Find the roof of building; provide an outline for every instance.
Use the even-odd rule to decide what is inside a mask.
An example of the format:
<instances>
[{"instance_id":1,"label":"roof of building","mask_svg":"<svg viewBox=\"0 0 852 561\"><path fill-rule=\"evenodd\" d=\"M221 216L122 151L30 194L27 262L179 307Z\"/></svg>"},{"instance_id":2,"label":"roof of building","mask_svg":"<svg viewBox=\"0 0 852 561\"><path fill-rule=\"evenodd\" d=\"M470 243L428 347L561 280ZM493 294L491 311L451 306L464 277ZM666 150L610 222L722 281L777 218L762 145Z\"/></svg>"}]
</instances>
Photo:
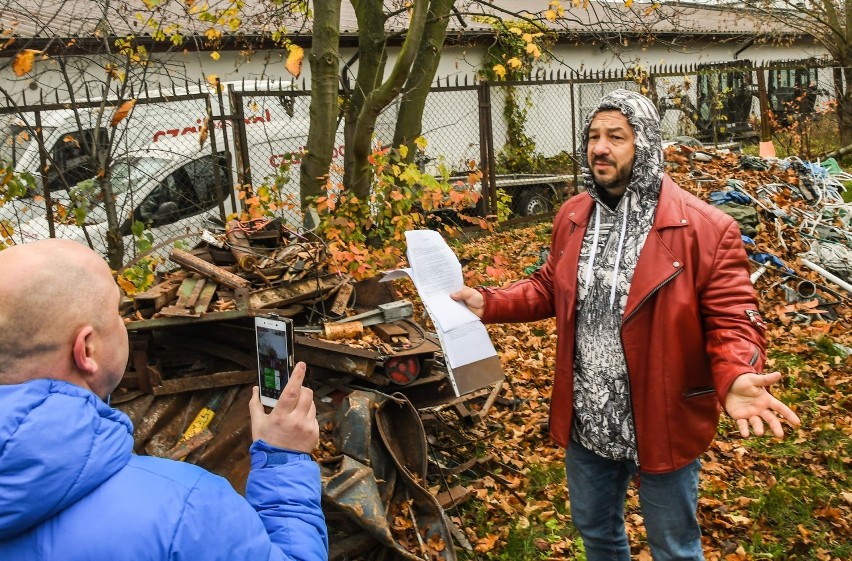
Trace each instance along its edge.
<instances>
[{"instance_id":1,"label":"roof of building","mask_svg":"<svg viewBox=\"0 0 852 561\"><path fill-rule=\"evenodd\" d=\"M768 33L785 33L784 29L729 7L685 2L654 3L634 2L629 7L622 1L588 0L573 8L571 0L561 0L566 14L552 22L542 17L549 6L549 0L497 0L484 4L471 0L457 0L456 11L449 24L449 36L457 38L473 38L494 33L487 16L513 20L535 20L564 37L607 35L711 35L723 37L750 36ZM200 2L159 1L154 9L147 7L144 0L126 0L121 2L105 3L94 0L6 0L0 15L0 46L5 36L46 41L61 39L83 39L99 41L105 37L152 36L158 28L170 35L169 24L178 24L180 33L186 37L203 38L212 25L192 15L188 5L198 6ZM283 27L288 35L296 39L310 37L312 20L297 14L278 14L264 2L248 2L234 36L260 36ZM354 9L349 0L343 0L341 8L341 38L357 36L357 22ZM403 9L385 23L387 34L403 34L408 27L409 13ZM208 0L211 11L229 6L229 0ZM388 11L400 8L401 0L383 0ZM151 17L155 27L146 25L146 17Z\"/></svg>"}]
</instances>

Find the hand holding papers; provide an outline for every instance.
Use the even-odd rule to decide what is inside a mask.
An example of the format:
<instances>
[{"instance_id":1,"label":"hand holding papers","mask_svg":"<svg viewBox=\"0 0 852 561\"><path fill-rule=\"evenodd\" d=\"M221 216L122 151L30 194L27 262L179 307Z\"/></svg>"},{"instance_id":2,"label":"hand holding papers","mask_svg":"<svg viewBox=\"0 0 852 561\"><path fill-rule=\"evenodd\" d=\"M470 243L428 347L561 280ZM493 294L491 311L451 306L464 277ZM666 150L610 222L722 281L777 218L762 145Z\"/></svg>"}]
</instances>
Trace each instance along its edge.
<instances>
[{"instance_id":1,"label":"hand holding papers","mask_svg":"<svg viewBox=\"0 0 852 561\"><path fill-rule=\"evenodd\" d=\"M410 268L389 273L383 280L398 278L403 273L410 276L436 328L456 395L461 395L488 385L502 379L503 375L499 361L486 329L477 316L462 303L452 299L449 295L464 288L462 269L455 255L438 232L429 230L406 231L407 252Z\"/></svg>"}]
</instances>

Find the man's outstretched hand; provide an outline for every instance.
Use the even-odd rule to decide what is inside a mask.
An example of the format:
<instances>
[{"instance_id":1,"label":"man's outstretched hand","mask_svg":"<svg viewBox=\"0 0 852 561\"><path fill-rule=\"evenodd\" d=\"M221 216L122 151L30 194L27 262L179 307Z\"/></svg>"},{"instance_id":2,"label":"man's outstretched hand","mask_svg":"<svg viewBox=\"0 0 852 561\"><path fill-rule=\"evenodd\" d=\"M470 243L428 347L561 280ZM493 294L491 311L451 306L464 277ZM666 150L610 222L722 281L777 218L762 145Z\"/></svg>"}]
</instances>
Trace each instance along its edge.
<instances>
[{"instance_id":1,"label":"man's outstretched hand","mask_svg":"<svg viewBox=\"0 0 852 561\"><path fill-rule=\"evenodd\" d=\"M301 452L310 453L319 442L319 430L312 390L302 386L306 369L305 362L298 362L295 367L275 407L268 415L260 401L258 387L253 387L253 393L249 406L253 441L261 439L272 446Z\"/></svg>"},{"instance_id":2,"label":"man's outstretched hand","mask_svg":"<svg viewBox=\"0 0 852 561\"><path fill-rule=\"evenodd\" d=\"M781 379L780 371L762 374L749 373L738 376L731 386L725 400L725 408L728 414L736 421L742 436L746 438L750 435L749 426L756 436L762 436L764 432L764 420L777 438L783 437L783 430L782 425L776 413L796 427L800 424L800 419L790 408L770 394L767 388Z\"/></svg>"},{"instance_id":3,"label":"man's outstretched hand","mask_svg":"<svg viewBox=\"0 0 852 561\"><path fill-rule=\"evenodd\" d=\"M477 317L482 318L484 310L484 298L480 292L472 288L464 286L460 291L450 294L450 296L453 300L462 302L467 306L469 310L473 312Z\"/></svg>"}]
</instances>

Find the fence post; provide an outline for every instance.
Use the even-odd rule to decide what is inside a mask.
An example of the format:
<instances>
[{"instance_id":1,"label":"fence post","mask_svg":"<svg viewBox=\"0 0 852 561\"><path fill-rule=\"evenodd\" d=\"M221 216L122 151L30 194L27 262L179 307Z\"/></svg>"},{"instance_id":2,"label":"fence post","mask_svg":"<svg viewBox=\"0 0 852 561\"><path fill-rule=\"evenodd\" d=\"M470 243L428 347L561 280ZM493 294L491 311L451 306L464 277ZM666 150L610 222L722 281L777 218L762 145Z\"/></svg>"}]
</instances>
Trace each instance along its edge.
<instances>
[{"instance_id":1,"label":"fence post","mask_svg":"<svg viewBox=\"0 0 852 561\"><path fill-rule=\"evenodd\" d=\"M757 78L758 98L761 117L760 137L761 155L765 151L769 152L767 143L771 144L772 137L771 136L770 110L769 106L765 76L765 69L761 66L755 69ZM771 155L774 157L774 153Z\"/></svg>"},{"instance_id":2,"label":"fence post","mask_svg":"<svg viewBox=\"0 0 852 561\"><path fill-rule=\"evenodd\" d=\"M574 195L578 194L578 156L579 158L577 143L576 111L575 96L575 83L573 80L569 83L570 89L571 119L572 137L572 161L573 177L572 194Z\"/></svg>"},{"instance_id":3,"label":"fence post","mask_svg":"<svg viewBox=\"0 0 852 561\"><path fill-rule=\"evenodd\" d=\"M484 174L481 180L482 190L483 214L487 216L493 214L497 209L495 164L494 157L491 102L490 93L490 85L486 80L479 83L478 91L480 135L480 168Z\"/></svg>"},{"instance_id":4,"label":"fence post","mask_svg":"<svg viewBox=\"0 0 852 561\"><path fill-rule=\"evenodd\" d=\"M45 215L48 225L49 238L55 238L55 230L53 218L53 204L48 184L48 176L47 172L48 162L48 156L47 151L44 145L44 140L42 132L41 111L35 110L35 126L36 140L39 150L40 173L45 204Z\"/></svg>"},{"instance_id":5,"label":"fence post","mask_svg":"<svg viewBox=\"0 0 852 561\"><path fill-rule=\"evenodd\" d=\"M222 85L218 78L215 84L219 109L219 116L216 120L220 122L222 127L223 143L225 154L225 163L229 180L233 177L233 155L230 149L230 145L227 131L228 125L233 119L230 115L230 111L226 113L222 91ZM231 208L237 210L236 202L235 191L232 187L230 190ZM215 128L214 123L211 122L211 129ZM211 141L214 139L211 134Z\"/></svg>"},{"instance_id":6,"label":"fence post","mask_svg":"<svg viewBox=\"0 0 852 561\"><path fill-rule=\"evenodd\" d=\"M242 102L242 93L239 94L234 91L233 85L229 85L229 93L233 123L235 128L234 137L238 167L237 174L241 185L253 185L251 176L250 163L246 133L245 120Z\"/></svg>"},{"instance_id":7,"label":"fence post","mask_svg":"<svg viewBox=\"0 0 852 561\"><path fill-rule=\"evenodd\" d=\"M207 121L208 135L211 148L213 173L214 177L214 184L216 191L216 197L221 220L225 223L226 217L224 202L224 187L221 180L222 176L221 172L222 162L218 155L215 130L216 126L213 118L211 96L205 96L205 107L207 115ZM234 190L230 189L232 198ZM236 211L236 206L231 207ZM231 177L228 170L228 177ZM227 145L225 148L227 154ZM228 164L226 163L226 169Z\"/></svg>"}]
</instances>

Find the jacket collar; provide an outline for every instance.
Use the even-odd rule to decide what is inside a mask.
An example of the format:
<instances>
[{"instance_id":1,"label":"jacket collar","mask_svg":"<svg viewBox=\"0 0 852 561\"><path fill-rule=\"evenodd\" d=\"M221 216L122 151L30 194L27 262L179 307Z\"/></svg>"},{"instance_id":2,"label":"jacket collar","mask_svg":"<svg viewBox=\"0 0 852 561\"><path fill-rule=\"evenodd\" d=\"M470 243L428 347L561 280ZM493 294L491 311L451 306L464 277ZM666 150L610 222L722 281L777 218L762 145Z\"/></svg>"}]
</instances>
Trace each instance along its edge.
<instances>
[{"instance_id":1,"label":"jacket collar","mask_svg":"<svg viewBox=\"0 0 852 561\"><path fill-rule=\"evenodd\" d=\"M671 227L681 227L687 225L686 203L682 191L678 186L668 175L663 175L660 195L656 210L655 219L652 229L659 229ZM574 209L569 214L568 219L578 227L585 227L590 221L595 202L591 195L586 192L586 196L577 196Z\"/></svg>"},{"instance_id":2,"label":"jacket collar","mask_svg":"<svg viewBox=\"0 0 852 561\"><path fill-rule=\"evenodd\" d=\"M663 176L659 201L658 202L653 229L661 229L671 227L681 227L687 225L686 201L683 196L683 192L673 180L667 175Z\"/></svg>"}]
</instances>

